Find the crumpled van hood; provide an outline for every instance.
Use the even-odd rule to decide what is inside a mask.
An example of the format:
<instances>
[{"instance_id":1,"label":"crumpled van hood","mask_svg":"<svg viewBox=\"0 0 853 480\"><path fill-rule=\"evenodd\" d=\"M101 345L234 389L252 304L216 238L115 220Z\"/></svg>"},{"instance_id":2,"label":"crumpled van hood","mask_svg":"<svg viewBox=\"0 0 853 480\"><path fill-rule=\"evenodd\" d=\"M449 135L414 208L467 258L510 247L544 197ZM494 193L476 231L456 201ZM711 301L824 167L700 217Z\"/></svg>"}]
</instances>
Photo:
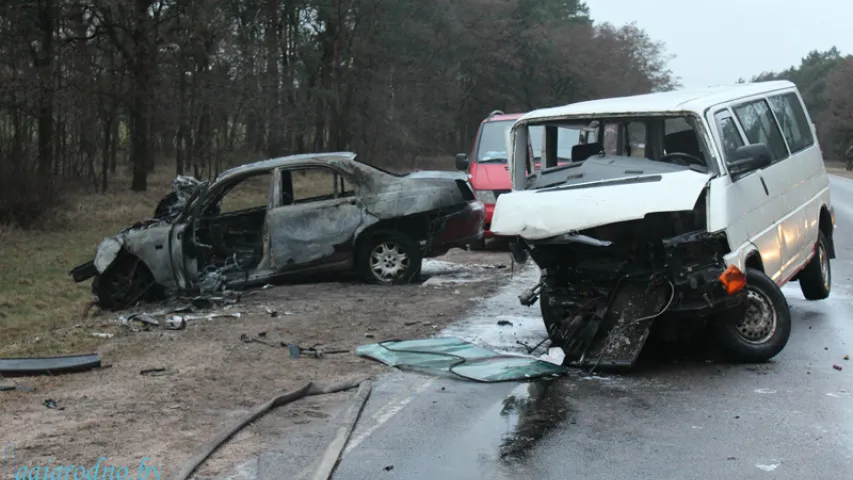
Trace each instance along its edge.
<instances>
[{"instance_id":1,"label":"crumpled van hood","mask_svg":"<svg viewBox=\"0 0 853 480\"><path fill-rule=\"evenodd\" d=\"M604 225L639 219L650 213L692 210L700 194L706 186L712 175L691 170L683 170L672 172L647 174L579 184L570 184L538 190L516 191L498 196L490 231L499 236L519 236L526 239L537 240Z\"/></svg>"}]
</instances>

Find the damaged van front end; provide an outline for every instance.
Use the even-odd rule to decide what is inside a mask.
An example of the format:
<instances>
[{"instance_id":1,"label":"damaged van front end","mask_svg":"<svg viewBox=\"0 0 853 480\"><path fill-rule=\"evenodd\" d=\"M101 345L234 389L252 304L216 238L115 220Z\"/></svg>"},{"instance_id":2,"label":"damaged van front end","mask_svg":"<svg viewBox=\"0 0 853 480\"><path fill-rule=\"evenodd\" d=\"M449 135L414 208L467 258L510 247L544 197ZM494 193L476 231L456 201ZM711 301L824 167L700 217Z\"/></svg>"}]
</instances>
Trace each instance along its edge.
<instances>
[{"instance_id":1,"label":"damaged van front end","mask_svg":"<svg viewBox=\"0 0 853 480\"><path fill-rule=\"evenodd\" d=\"M498 198L492 229L497 234L518 239L514 252L519 261L530 257L541 269L541 281L518 297L523 305L530 306L539 301L543 318L552 345L562 347L567 365L624 367L634 365L656 321L673 319L676 326L696 326L742 318L747 307L746 274L725 260L731 250L725 231L708 232L709 183L715 174L708 169L668 163L602 151L579 162L517 176L516 190ZM514 162L516 168L525 169L523 162Z\"/></svg>"}]
</instances>

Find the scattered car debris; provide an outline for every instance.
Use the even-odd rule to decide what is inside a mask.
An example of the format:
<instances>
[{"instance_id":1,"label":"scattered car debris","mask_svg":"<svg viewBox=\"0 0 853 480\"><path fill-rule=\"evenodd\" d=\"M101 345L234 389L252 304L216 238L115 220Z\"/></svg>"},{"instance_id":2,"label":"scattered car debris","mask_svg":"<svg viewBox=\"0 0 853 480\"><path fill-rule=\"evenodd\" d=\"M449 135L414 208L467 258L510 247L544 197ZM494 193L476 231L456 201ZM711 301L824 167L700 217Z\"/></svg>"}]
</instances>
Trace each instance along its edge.
<instances>
[{"instance_id":1,"label":"scattered car debris","mask_svg":"<svg viewBox=\"0 0 853 480\"><path fill-rule=\"evenodd\" d=\"M388 465L384 467L384 471L389 472L387 471L392 471L394 468L394 466L392 465Z\"/></svg>"},{"instance_id":2,"label":"scattered car debris","mask_svg":"<svg viewBox=\"0 0 853 480\"><path fill-rule=\"evenodd\" d=\"M322 358L327 355L349 353L349 350L327 350L320 348L316 348L321 344L315 344L314 346L305 348L295 344L289 344L282 341L282 346L286 346L288 349L290 354L290 358L296 359L304 355L305 356L316 358Z\"/></svg>"},{"instance_id":3,"label":"scattered car debris","mask_svg":"<svg viewBox=\"0 0 853 480\"><path fill-rule=\"evenodd\" d=\"M376 336L372 333L366 333L363 335L367 338L373 338Z\"/></svg>"},{"instance_id":4,"label":"scattered car debris","mask_svg":"<svg viewBox=\"0 0 853 480\"><path fill-rule=\"evenodd\" d=\"M240 341L244 343L259 343L274 348L278 348L279 346L271 344L262 339L265 335L260 335L257 337L251 337L247 334L244 333L240 335Z\"/></svg>"},{"instance_id":5,"label":"scattered car debris","mask_svg":"<svg viewBox=\"0 0 853 480\"><path fill-rule=\"evenodd\" d=\"M101 367L101 361L100 356L96 353L91 354L46 357L16 358L0 358L0 373L6 376L21 375L29 375L52 374L79 372L99 368Z\"/></svg>"},{"instance_id":6,"label":"scattered car debris","mask_svg":"<svg viewBox=\"0 0 853 480\"><path fill-rule=\"evenodd\" d=\"M497 323L498 326L512 326L515 325L511 322L507 320L498 320Z\"/></svg>"},{"instance_id":7,"label":"scattered car debris","mask_svg":"<svg viewBox=\"0 0 853 480\"><path fill-rule=\"evenodd\" d=\"M356 347L356 356L373 359L391 366L427 371L436 374L449 373L465 379L486 383L531 380L537 378L561 376L568 371L566 367L549 363L535 358L513 355L500 354L457 338L445 337L406 341L390 341Z\"/></svg>"},{"instance_id":8,"label":"scattered car debris","mask_svg":"<svg viewBox=\"0 0 853 480\"><path fill-rule=\"evenodd\" d=\"M838 365L833 365L833 368L836 370L841 371L842 369L842 367Z\"/></svg>"},{"instance_id":9,"label":"scattered car debris","mask_svg":"<svg viewBox=\"0 0 853 480\"><path fill-rule=\"evenodd\" d=\"M152 328L160 328L168 330L184 330L187 326L188 320L195 320L204 319L211 320L217 318L241 318L243 312L213 312L204 314L186 315L176 315L173 313L190 313L194 311L192 306L187 305L183 305L178 307L170 309L166 309L154 312L146 312L136 313L126 316L119 316L119 323L135 332L140 331L146 331ZM136 324L142 324L138 328Z\"/></svg>"},{"instance_id":10,"label":"scattered car debris","mask_svg":"<svg viewBox=\"0 0 853 480\"><path fill-rule=\"evenodd\" d=\"M151 376L159 376L168 375L166 368L162 367L156 367L154 368L144 369L140 371L140 375Z\"/></svg>"},{"instance_id":11,"label":"scattered car debris","mask_svg":"<svg viewBox=\"0 0 853 480\"><path fill-rule=\"evenodd\" d=\"M271 316L269 317L276 318L280 316L280 315L289 316L294 315L294 313L290 311L280 312L276 310L274 310L268 307L264 307L264 310Z\"/></svg>"},{"instance_id":12,"label":"scattered car debris","mask_svg":"<svg viewBox=\"0 0 853 480\"><path fill-rule=\"evenodd\" d=\"M46 408L51 409L65 410L65 407L59 407L56 401L52 399L46 399L43 403L43 404Z\"/></svg>"},{"instance_id":13,"label":"scattered car debris","mask_svg":"<svg viewBox=\"0 0 853 480\"><path fill-rule=\"evenodd\" d=\"M101 308L114 311L124 309L138 302L173 296L182 291L198 291L207 295L229 289L257 286L285 276L304 277L306 270L355 270L367 281L386 284L408 283L419 275L423 258L441 255L454 247L463 247L482 237L485 214L483 204L477 200L467 177L459 172L421 171L399 176L357 161L355 153L319 153L290 156L243 165L220 174L212 183L181 177L173 183L175 191L162 200L155 213L155 218L136 223L98 244L94 259L70 270L75 283L92 279L92 289ZM269 200L262 206L222 213L222 203L239 184L269 188ZM303 197L294 180L309 174L328 188L328 194Z\"/></svg>"},{"instance_id":14,"label":"scattered car debris","mask_svg":"<svg viewBox=\"0 0 853 480\"><path fill-rule=\"evenodd\" d=\"M557 365L562 365L565 359L565 355L561 347L552 347L548 349L548 354L543 354L540 358L544 361Z\"/></svg>"},{"instance_id":15,"label":"scattered car debris","mask_svg":"<svg viewBox=\"0 0 853 480\"><path fill-rule=\"evenodd\" d=\"M846 361L848 361L850 359L849 355L846 355L842 358Z\"/></svg>"},{"instance_id":16,"label":"scattered car debris","mask_svg":"<svg viewBox=\"0 0 853 480\"><path fill-rule=\"evenodd\" d=\"M32 387L28 387L20 385L6 384L0 384L0 391L10 391L31 392L34 390Z\"/></svg>"}]
</instances>

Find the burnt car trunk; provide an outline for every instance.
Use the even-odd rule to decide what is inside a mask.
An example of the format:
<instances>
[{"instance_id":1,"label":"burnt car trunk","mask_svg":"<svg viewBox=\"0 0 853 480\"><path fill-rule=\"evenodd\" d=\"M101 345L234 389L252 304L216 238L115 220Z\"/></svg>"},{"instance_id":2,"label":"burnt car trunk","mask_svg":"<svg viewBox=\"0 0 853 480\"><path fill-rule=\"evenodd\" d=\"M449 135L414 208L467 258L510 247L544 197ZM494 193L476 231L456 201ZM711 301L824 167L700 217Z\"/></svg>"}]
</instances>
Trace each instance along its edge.
<instances>
[{"instance_id":1,"label":"burnt car trunk","mask_svg":"<svg viewBox=\"0 0 853 480\"><path fill-rule=\"evenodd\" d=\"M695 211L648 214L644 219L611 224L548 239L527 242L531 257L542 269L542 279L536 290L521 296L522 303L533 304L537 292L540 297L542 313L551 340L565 351L567 361L587 365L631 366L635 363L648 337L650 329L655 320L665 314L706 317L741 306L745 298L742 292L730 296L719 279L727 267L722 256L729 251L724 234L710 234L705 230L704 195L699 198Z\"/></svg>"}]
</instances>

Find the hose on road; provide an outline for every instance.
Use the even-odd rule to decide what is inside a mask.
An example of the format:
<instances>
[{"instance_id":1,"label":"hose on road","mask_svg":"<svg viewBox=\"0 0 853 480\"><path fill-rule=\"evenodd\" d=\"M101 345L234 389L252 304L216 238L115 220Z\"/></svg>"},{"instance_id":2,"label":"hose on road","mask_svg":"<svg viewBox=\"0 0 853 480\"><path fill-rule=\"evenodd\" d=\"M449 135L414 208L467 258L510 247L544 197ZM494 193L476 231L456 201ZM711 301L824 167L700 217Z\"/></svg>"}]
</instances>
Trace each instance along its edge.
<instances>
[{"instance_id":1,"label":"hose on road","mask_svg":"<svg viewBox=\"0 0 853 480\"><path fill-rule=\"evenodd\" d=\"M186 463L173 480L187 480L206 459L230 438L251 423L273 409L292 402L307 396L335 393L359 387L354 403L347 412L347 422L339 428L336 436L330 444L320 462L320 466L314 477L315 480L328 480L335 469L352 431L371 391L370 377L360 377L325 386L311 382L296 390L284 393L256 407L244 418L220 432L212 439L200 448L197 454Z\"/></svg>"}]
</instances>

